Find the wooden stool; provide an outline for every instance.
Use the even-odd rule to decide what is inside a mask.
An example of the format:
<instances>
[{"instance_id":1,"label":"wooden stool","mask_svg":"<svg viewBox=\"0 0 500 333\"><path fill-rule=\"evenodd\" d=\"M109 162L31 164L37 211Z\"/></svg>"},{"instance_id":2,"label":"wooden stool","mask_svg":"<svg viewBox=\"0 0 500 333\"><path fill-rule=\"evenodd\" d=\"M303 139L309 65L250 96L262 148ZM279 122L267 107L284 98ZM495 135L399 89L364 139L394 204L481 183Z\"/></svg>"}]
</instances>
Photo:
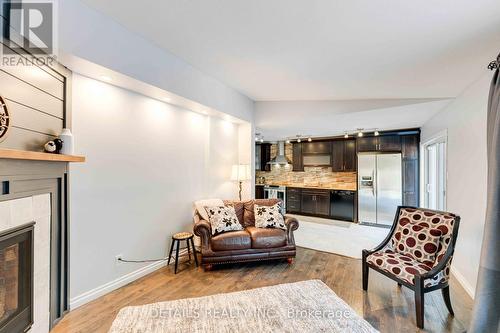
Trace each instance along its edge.
<instances>
[{"instance_id":1,"label":"wooden stool","mask_svg":"<svg viewBox=\"0 0 500 333\"><path fill-rule=\"evenodd\" d=\"M194 245L194 239L193 241L194 236L192 233L186 232L181 232L173 235L167 265L169 265L172 254L173 248L176 243L175 266L174 274L178 273L177 272L179 255L179 247L181 241L185 240L187 245L189 262L191 262L191 253L190 246L192 246L193 254L196 266L198 267L198 262Z\"/></svg>"}]
</instances>

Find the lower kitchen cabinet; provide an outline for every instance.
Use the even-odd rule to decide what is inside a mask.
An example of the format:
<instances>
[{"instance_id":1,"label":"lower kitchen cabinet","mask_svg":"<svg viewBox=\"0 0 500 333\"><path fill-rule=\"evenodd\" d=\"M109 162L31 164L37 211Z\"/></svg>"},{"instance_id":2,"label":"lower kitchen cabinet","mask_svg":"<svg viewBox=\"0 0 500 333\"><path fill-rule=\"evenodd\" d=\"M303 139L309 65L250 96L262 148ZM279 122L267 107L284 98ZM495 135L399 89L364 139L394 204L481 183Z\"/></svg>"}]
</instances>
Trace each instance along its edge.
<instances>
[{"instance_id":1,"label":"lower kitchen cabinet","mask_svg":"<svg viewBox=\"0 0 500 333\"><path fill-rule=\"evenodd\" d=\"M301 200L301 213L314 215L329 216L330 212L330 194L328 190L316 190L302 189Z\"/></svg>"},{"instance_id":2,"label":"lower kitchen cabinet","mask_svg":"<svg viewBox=\"0 0 500 333\"><path fill-rule=\"evenodd\" d=\"M286 195L286 208L287 212L292 213L300 213L301 211L301 189L299 188L287 188Z\"/></svg>"},{"instance_id":3,"label":"lower kitchen cabinet","mask_svg":"<svg viewBox=\"0 0 500 333\"><path fill-rule=\"evenodd\" d=\"M255 188L255 198L258 199L264 199L264 185L256 185Z\"/></svg>"}]
</instances>

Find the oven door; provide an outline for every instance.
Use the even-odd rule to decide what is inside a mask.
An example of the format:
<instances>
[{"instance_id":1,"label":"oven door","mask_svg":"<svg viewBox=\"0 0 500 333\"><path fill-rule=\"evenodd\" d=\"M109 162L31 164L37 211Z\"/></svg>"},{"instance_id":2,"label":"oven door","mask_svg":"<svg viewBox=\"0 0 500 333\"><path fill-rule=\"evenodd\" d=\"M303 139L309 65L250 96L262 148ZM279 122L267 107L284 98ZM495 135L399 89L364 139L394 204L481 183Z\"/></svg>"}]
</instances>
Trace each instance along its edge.
<instances>
[{"instance_id":1,"label":"oven door","mask_svg":"<svg viewBox=\"0 0 500 333\"><path fill-rule=\"evenodd\" d=\"M266 188L264 190L264 199L270 199L275 198L277 197L276 193L276 189Z\"/></svg>"}]
</instances>

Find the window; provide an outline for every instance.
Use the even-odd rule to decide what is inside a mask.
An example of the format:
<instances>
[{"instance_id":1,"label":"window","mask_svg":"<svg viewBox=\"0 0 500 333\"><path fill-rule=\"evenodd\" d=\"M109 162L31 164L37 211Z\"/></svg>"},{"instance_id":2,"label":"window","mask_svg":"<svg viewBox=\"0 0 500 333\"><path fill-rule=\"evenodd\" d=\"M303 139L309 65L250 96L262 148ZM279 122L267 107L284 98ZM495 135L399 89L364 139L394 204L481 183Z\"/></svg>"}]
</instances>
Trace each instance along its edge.
<instances>
[{"instance_id":1,"label":"window","mask_svg":"<svg viewBox=\"0 0 500 333\"><path fill-rule=\"evenodd\" d=\"M446 177L447 173L446 168L446 148L447 144L446 139L446 133L443 133L423 144L424 160L424 182L423 186L424 194L424 207L437 210L446 210Z\"/></svg>"}]
</instances>

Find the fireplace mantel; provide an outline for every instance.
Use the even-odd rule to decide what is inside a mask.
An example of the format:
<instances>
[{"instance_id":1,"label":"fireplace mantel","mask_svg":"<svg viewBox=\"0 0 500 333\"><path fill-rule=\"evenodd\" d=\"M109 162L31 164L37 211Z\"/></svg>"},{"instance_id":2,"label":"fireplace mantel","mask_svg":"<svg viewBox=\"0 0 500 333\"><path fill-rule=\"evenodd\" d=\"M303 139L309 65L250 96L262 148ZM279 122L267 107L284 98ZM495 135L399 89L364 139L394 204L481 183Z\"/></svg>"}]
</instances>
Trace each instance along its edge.
<instances>
[{"instance_id":1,"label":"fireplace mantel","mask_svg":"<svg viewBox=\"0 0 500 333\"><path fill-rule=\"evenodd\" d=\"M20 150L4 149L0 149L0 159L5 159L28 160L40 161L59 162L85 162L85 156L67 155L57 154Z\"/></svg>"}]
</instances>

